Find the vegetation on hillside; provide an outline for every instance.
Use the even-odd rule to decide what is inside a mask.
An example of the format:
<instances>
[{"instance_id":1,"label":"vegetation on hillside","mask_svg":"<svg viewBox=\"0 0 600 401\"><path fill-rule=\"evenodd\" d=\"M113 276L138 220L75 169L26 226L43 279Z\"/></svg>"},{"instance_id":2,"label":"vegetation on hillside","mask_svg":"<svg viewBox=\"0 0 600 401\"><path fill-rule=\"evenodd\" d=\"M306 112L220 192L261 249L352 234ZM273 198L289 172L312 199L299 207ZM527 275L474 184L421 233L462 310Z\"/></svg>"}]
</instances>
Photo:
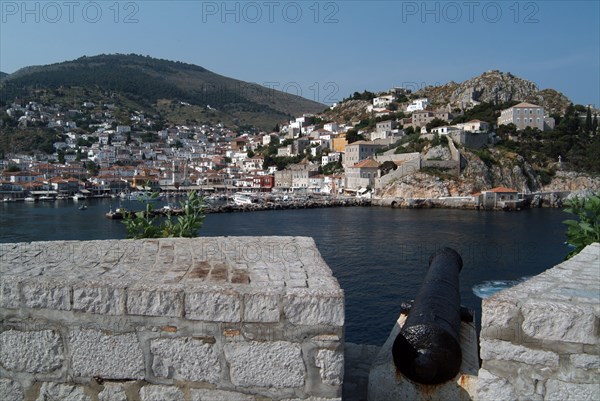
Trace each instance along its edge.
<instances>
[{"instance_id":1,"label":"vegetation on hillside","mask_svg":"<svg viewBox=\"0 0 600 401\"><path fill-rule=\"evenodd\" d=\"M73 87L95 88L120 94L140 107L156 112L156 105L160 99L169 99L204 107L208 105L233 118L237 118L240 124L250 123L264 128L271 127L277 122L305 112L317 112L323 110L325 105L255 84L242 82L213 73L201 67L185 63L162 60L136 55L101 55L92 57L82 57L76 60L51 65L25 68L3 79L0 84L0 100L6 103L18 98L33 98L38 91L53 91L68 90ZM71 103L73 99L68 98L64 101ZM80 103L89 99L78 99ZM214 117L223 117L217 113Z\"/></svg>"},{"instance_id":2,"label":"vegetation on hillside","mask_svg":"<svg viewBox=\"0 0 600 401\"><path fill-rule=\"evenodd\" d=\"M556 123L554 131L542 131L528 128L518 132L513 125L499 127L497 133L501 140L497 146L519 154L531 163L548 168L557 164L560 159L563 168L576 171L580 171L595 174L600 174L600 136L598 130L598 117L592 117L590 112L583 123L578 116L576 107L572 103L567 109L564 116L554 115Z\"/></svg>"}]
</instances>

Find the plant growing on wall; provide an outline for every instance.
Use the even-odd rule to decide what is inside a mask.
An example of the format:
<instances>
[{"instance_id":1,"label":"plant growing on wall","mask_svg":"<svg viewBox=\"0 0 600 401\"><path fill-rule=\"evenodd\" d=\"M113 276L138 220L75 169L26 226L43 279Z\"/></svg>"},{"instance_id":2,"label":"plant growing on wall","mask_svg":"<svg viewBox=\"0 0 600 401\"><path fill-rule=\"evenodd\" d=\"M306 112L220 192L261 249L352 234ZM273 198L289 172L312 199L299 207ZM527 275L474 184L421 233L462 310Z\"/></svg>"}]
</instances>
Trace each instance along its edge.
<instances>
[{"instance_id":1,"label":"plant growing on wall","mask_svg":"<svg viewBox=\"0 0 600 401\"><path fill-rule=\"evenodd\" d=\"M188 193L187 201L180 202L180 206L183 211L181 215L175 216L169 213L163 221L153 213L154 206L149 202L160 195L156 192L151 195L150 200L146 201L146 207L144 211L139 212L125 216L123 222L127 231L127 238L137 239L148 238L187 237L189 238L198 236L198 232L202 225L205 217L204 211L206 205L203 198L198 195L195 190Z\"/></svg>"},{"instance_id":2,"label":"plant growing on wall","mask_svg":"<svg viewBox=\"0 0 600 401\"><path fill-rule=\"evenodd\" d=\"M582 198L576 197L566 202L565 212L573 214L577 216L578 220L569 219L562 222L567 225L567 243L575 248L565 257L568 259L577 254L588 245L595 242L600 242L600 191L597 194L588 198Z\"/></svg>"}]
</instances>

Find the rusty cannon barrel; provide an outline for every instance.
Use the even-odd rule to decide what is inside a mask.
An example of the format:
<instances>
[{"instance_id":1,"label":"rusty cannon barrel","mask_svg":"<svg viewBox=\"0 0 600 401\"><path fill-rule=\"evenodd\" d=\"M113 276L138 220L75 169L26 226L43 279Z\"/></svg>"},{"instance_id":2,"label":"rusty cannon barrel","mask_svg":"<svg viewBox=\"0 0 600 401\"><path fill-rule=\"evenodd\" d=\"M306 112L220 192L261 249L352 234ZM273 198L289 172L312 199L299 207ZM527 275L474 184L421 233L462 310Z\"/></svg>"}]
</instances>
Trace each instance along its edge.
<instances>
[{"instance_id":1,"label":"rusty cannon barrel","mask_svg":"<svg viewBox=\"0 0 600 401\"><path fill-rule=\"evenodd\" d=\"M459 287L459 274L462 268L462 259L457 252L449 248L444 248L431 255L429 262L429 270L410 310L401 331L394 341L392 352L395 366L405 377L422 384L439 384L449 380L456 376L460 369L462 358L460 343L461 309Z\"/></svg>"}]
</instances>

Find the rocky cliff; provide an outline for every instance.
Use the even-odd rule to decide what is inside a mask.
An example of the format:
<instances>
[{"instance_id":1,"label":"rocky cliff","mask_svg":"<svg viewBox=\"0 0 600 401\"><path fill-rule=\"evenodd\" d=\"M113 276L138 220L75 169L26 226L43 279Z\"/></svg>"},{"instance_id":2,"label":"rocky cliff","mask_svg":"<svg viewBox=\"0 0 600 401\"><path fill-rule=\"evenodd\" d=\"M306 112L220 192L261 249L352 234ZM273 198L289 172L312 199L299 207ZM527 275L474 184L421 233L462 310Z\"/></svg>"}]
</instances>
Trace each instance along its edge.
<instances>
[{"instance_id":1,"label":"rocky cliff","mask_svg":"<svg viewBox=\"0 0 600 401\"><path fill-rule=\"evenodd\" d=\"M434 198L454 196L467 196L488 189L500 186L512 188L520 192L537 192L542 191L553 192L572 191L578 193L596 192L600 190L600 177L593 177L583 173L570 172L558 170L547 185L543 185L538 171L520 155L495 148L476 153L462 149L460 153L464 156L462 172L458 178L434 169L427 169L394 181L385 187L377 191L375 196L385 198ZM431 153L431 149L425 149L423 155Z\"/></svg>"},{"instance_id":2,"label":"rocky cliff","mask_svg":"<svg viewBox=\"0 0 600 401\"><path fill-rule=\"evenodd\" d=\"M453 107L466 106L477 102L500 103L511 101L528 101L543 106L551 112L563 112L569 103L569 99L561 93L551 89L540 90L536 84L508 73L504 73L497 70L493 70L484 73L461 83L452 82L439 86L428 86L416 92L416 96L429 98L434 105L443 106L449 104Z\"/></svg>"}]
</instances>

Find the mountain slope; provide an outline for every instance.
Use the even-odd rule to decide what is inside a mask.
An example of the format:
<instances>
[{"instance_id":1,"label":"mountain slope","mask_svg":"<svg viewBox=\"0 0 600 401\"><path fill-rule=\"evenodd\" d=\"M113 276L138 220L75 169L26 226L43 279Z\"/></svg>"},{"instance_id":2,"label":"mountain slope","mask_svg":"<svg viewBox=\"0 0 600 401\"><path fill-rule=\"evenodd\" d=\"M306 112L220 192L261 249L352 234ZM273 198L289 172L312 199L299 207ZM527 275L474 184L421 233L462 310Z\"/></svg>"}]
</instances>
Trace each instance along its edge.
<instances>
[{"instance_id":1,"label":"mountain slope","mask_svg":"<svg viewBox=\"0 0 600 401\"><path fill-rule=\"evenodd\" d=\"M474 102L501 103L509 101L528 101L543 106L550 112L564 112L569 103L569 99L561 93L552 89L540 90L536 84L508 73L504 73L497 70L493 70L484 73L461 83L452 82L439 86L428 86L414 93L420 97L428 97L432 103L442 107L448 104L454 107L460 107L461 103L465 105Z\"/></svg>"},{"instance_id":2,"label":"mountain slope","mask_svg":"<svg viewBox=\"0 0 600 401\"><path fill-rule=\"evenodd\" d=\"M46 88L52 90L71 87L95 88L119 93L143 107L150 108L155 112L158 101L164 99L187 103L204 108L208 105L217 110L216 118L228 117L240 125L256 124L257 117L260 122L259 126L271 127L283 119L306 112L320 112L327 106L298 96L291 95L254 84L222 76L196 65L157 59L136 55L100 55L92 57L82 57L76 60L43 66L26 67L4 78L1 88L3 100L9 100L27 95L33 89Z\"/></svg>"}]
</instances>

